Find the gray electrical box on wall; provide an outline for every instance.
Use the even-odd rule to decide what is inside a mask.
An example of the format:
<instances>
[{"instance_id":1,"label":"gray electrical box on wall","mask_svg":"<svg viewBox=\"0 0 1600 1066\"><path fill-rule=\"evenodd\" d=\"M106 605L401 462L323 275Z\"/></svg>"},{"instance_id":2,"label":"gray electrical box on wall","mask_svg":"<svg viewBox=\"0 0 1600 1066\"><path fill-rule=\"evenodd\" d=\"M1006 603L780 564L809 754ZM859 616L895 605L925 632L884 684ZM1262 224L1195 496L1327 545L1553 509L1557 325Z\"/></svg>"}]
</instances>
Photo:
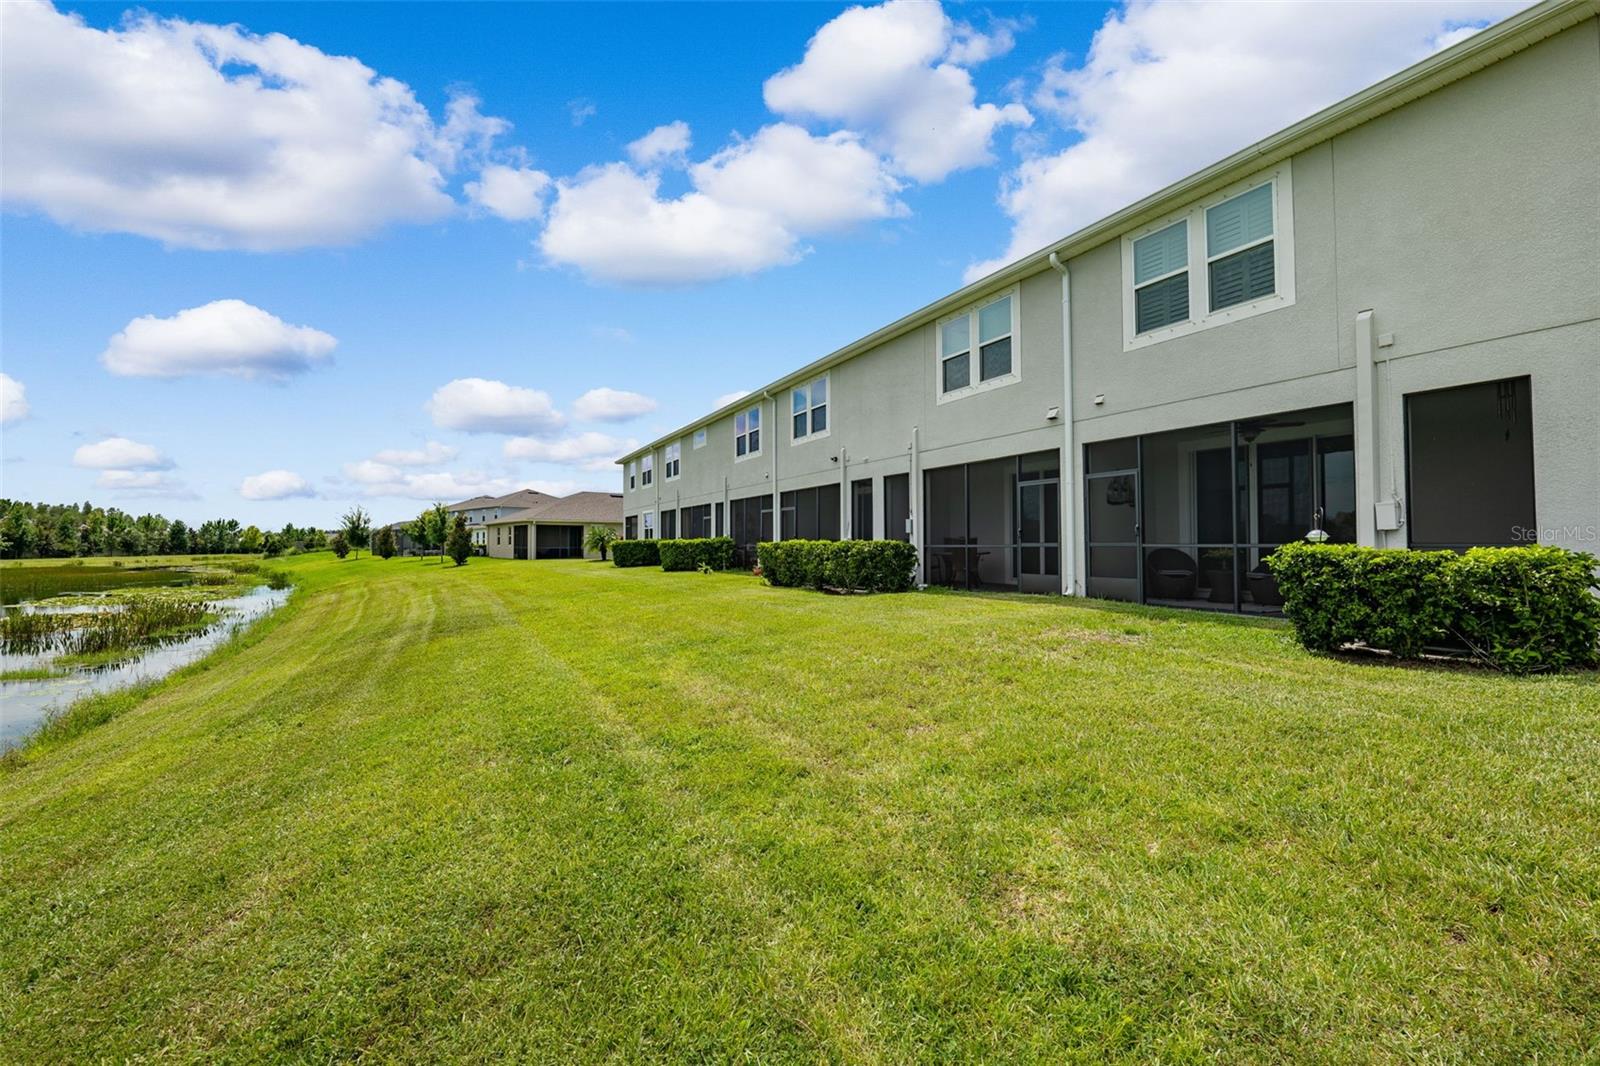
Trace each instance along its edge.
<instances>
[{"instance_id":1,"label":"gray electrical box on wall","mask_svg":"<svg viewBox=\"0 0 1600 1066\"><path fill-rule=\"evenodd\" d=\"M1375 518L1375 523L1377 531L1392 531L1400 529L1400 510L1398 501L1385 501L1374 504Z\"/></svg>"}]
</instances>

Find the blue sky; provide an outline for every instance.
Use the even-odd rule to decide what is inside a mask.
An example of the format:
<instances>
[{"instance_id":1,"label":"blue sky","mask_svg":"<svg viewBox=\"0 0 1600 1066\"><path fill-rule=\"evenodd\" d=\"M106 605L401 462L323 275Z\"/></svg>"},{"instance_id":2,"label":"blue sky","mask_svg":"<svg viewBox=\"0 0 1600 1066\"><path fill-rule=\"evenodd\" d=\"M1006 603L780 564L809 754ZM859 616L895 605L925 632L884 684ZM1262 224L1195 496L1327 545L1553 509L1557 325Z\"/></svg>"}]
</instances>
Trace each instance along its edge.
<instances>
[{"instance_id":1,"label":"blue sky","mask_svg":"<svg viewBox=\"0 0 1600 1066\"><path fill-rule=\"evenodd\" d=\"M703 413L722 395L754 387L1407 64L1516 8L1514 4L1361 5L1095 4L936 5L905 2L857 10L842 5L152 4L5 8L0 366L5 375L3 495L55 501L86 499L196 520L223 514L263 525L330 521L355 501L385 520L413 515L427 499L531 485L553 491L617 486L607 458Z\"/></svg>"}]
</instances>

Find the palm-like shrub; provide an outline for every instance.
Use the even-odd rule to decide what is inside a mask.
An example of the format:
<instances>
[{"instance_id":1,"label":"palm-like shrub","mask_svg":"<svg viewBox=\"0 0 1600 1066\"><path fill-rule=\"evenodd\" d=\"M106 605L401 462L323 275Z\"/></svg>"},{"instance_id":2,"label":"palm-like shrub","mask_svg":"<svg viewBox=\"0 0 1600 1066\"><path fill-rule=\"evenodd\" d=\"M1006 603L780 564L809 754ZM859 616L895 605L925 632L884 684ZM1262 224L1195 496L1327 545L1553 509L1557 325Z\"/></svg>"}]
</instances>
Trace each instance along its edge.
<instances>
[{"instance_id":1,"label":"palm-like shrub","mask_svg":"<svg viewBox=\"0 0 1600 1066\"><path fill-rule=\"evenodd\" d=\"M619 539L616 531L609 526L595 525L588 528L584 542L584 548L589 551L598 552L602 561L608 559L608 552L612 543Z\"/></svg>"}]
</instances>

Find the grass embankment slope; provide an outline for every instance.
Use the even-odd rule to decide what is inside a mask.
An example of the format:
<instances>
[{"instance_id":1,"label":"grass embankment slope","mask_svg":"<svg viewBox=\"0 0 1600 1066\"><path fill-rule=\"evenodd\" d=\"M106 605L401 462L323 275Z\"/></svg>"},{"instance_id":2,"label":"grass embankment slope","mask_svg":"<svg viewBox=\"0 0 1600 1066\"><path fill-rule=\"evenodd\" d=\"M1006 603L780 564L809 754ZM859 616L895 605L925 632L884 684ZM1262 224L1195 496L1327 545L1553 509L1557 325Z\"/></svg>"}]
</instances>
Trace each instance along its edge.
<instances>
[{"instance_id":1,"label":"grass embankment slope","mask_svg":"<svg viewBox=\"0 0 1600 1066\"><path fill-rule=\"evenodd\" d=\"M1276 623L1016 599L920 595L838 598L764 587L746 576L625 571L592 563L337 561L322 555L283 562L303 584L291 605L244 640L105 723L0 771L0 1015L8 1059L169 1058L911 1059L1572 1060L1600 1054L1600 691L1593 677L1512 680L1479 672L1400 669L1306 657Z\"/></svg>"}]
</instances>

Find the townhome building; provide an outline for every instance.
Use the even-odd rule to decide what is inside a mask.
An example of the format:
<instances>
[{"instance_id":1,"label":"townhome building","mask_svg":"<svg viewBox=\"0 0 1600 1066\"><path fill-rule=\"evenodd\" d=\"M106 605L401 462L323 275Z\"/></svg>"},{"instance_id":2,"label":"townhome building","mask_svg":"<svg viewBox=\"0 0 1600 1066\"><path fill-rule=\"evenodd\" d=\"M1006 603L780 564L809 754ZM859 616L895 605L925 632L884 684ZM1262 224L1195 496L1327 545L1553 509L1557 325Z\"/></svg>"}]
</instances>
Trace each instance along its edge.
<instances>
[{"instance_id":1,"label":"townhome building","mask_svg":"<svg viewBox=\"0 0 1600 1066\"><path fill-rule=\"evenodd\" d=\"M915 545L924 584L1059 593L1243 611L1273 611L1281 601L1264 561L1282 543L1307 538L1390 547L1438 548L1539 543L1600 550L1600 26L1595 0L1547 0L621 457L625 537L731 535L748 562L757 542L794 537L903 539Z\"/></svg>"}]
</instances>

